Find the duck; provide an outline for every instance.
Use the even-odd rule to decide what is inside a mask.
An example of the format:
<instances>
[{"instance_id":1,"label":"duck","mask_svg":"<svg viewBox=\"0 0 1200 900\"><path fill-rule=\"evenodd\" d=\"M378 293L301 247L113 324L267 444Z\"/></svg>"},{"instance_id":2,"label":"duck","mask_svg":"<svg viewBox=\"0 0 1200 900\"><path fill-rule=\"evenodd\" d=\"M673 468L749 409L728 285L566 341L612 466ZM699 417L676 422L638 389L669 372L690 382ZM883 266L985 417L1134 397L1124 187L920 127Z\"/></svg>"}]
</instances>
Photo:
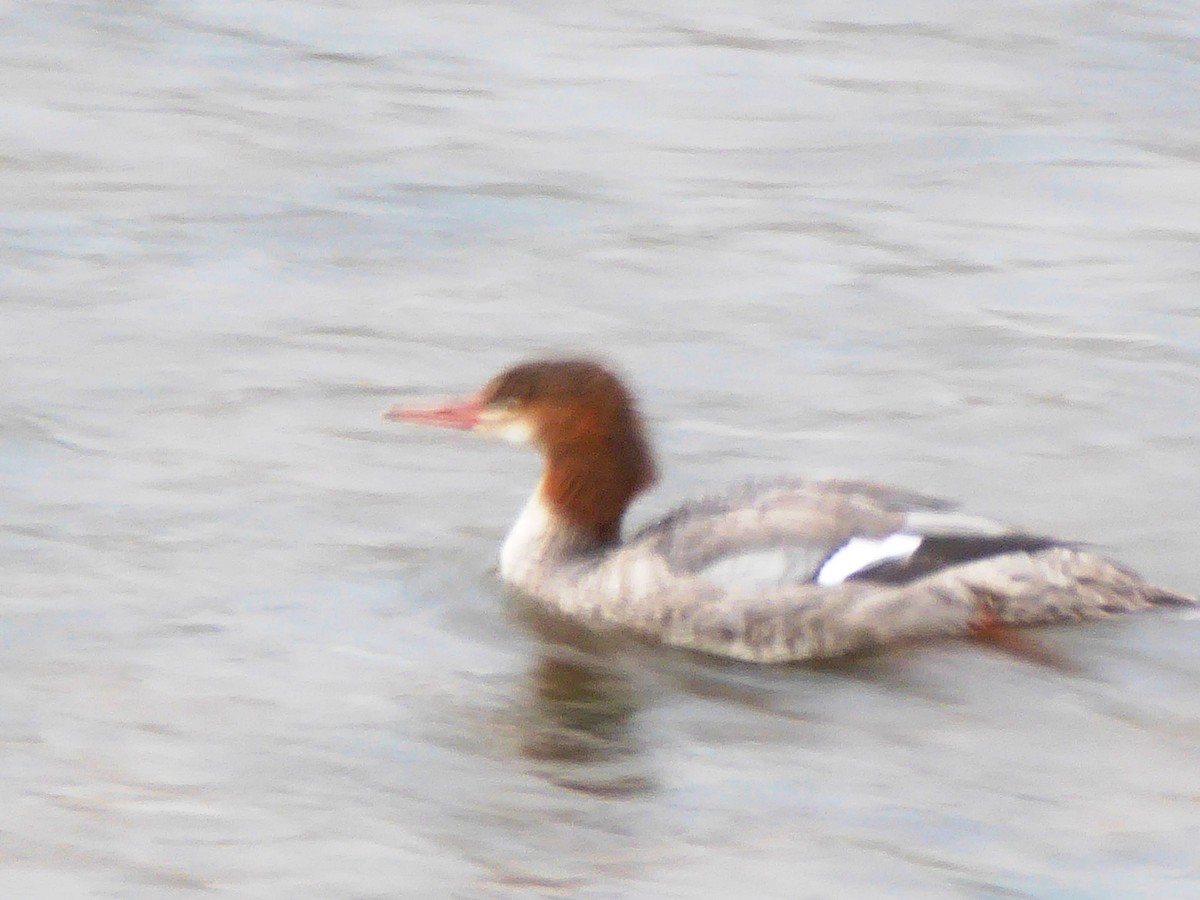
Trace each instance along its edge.
<instances>
[{"instance_id":1,"label":"duck","mask_svg":"<svg viewBox=\"0 0 1200 900\"><path fill-rule=\"evenodd\" d=\"M631 502L656 483L657 466L635 396L609 364L589 357L523 361L497 374L472 395L445 403L392 406L382 414L389 421L468 431L535 448L543 459L540 478L503 542L499 557L500 579L522 596L589 629L626 631L668 645L755 663L815 661L868 653L892 644L1000 632L1023 626L1096 620L1153 608L1194 606L1197 598L1152 585L1130 570L1084 546L960 512L944 500L866 480L783 478L744 483L686 503L623 537L623 522Z\"/></svg>"}]
</instances>

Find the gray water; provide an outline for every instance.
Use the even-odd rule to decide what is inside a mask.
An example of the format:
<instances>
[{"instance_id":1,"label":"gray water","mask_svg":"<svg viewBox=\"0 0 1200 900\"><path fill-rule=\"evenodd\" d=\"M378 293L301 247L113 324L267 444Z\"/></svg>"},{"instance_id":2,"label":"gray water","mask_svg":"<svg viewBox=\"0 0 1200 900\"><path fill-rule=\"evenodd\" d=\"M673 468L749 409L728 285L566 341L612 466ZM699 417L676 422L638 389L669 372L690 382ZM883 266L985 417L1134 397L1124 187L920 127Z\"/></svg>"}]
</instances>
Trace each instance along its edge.
<instances>
[{"instance_id":1,"label":"gray water","mask_svg":"<svg viewBox=\"0 0 1200 900\"><path fill-rule=\"evenodd\" d=\"M1169 2L664 2L659 4L319 2L59 2L0 4L0 560L0 896L8 898L698 898L751 897L1188 898L1200 896L1200 618L1174 613L1040 633L1072 666L1064 673L953 642L839 666L756 669L669 651L552 634L517 614L493 574L498 543L536 476L536 460L518 449L379 422L380 409L405 397L471 390L506 363L548 351L603 352L638 384L663 461L663 484L631 514L636 525L685 497L747 476L799 474L867 476L962 500L966 509L1094 543L1163 585L1198 592L1200 516L1200 10Z\"/></svg>"}]
</instances>

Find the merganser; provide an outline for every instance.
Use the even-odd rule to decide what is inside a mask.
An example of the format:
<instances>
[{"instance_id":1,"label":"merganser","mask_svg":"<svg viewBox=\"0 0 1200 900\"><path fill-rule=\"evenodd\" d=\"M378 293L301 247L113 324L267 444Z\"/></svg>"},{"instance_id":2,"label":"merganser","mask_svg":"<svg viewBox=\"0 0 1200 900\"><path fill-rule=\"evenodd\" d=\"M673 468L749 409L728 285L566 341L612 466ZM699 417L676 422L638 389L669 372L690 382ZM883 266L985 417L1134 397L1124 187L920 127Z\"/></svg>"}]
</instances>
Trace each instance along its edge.
<instances>
[{"instance_id":1,"label":"merganser","mask_svg":"<svg viewBox=\"0 0 1200 900\"><path fill-rule=\"evenodd\" d=\"M655 481L655 463L634 398L615 373L589 359L527 361L502 372L469 398L431 407L394 406L384 413L385 419L469 430L535 446L544 458L542 476L503 544L499 570L504 582L564 615L592 626L616 626L673 645L761 663L822 659L871 650L892 642L977 633L980 629L1096 619L1151 607L1192 605L1196 599L1150 585L1132 572L1080 546L956 512L936 499L865 481L790 479L744 486L685 505L621 542L621 523L629 503Z\"/></svg>"}]
</instances>

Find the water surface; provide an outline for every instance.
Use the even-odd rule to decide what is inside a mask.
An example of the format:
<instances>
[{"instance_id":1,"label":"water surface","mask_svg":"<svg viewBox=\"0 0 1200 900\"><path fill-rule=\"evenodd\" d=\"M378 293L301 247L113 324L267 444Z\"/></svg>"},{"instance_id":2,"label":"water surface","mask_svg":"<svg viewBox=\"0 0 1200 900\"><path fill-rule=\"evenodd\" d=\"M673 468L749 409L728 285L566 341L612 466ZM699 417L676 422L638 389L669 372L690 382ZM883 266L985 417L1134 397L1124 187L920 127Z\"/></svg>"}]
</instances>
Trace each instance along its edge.
<instances>
[{"instance_id":1,"label":"water surface","mask_svg":"<svg viewBox=\"0 0 1200 900\"><path fill-rule=\"evenodd\" d=\"M643 522L688 495L749 476L804 473L868 476L963 500L967 509L1092 542L1166 586L1197 592L1200 228L1200 13L1177 3L705 3L609 4L325 2L0 4L0 303L0 495L3 499L0 617L0 892L9 897L730 897L1194 897L1200 889L1200 619L1175 613L1043 634L1078 670L1066 675L952 643L833 667L760 669L549 631L515 609L493 576L497 544L536 476L536 462L521 450L379 423L379 410L400 397L472 389L501 366L538 352L604 352L640 386L666 477L631 517Z\"/></svg>"}]
</instances>

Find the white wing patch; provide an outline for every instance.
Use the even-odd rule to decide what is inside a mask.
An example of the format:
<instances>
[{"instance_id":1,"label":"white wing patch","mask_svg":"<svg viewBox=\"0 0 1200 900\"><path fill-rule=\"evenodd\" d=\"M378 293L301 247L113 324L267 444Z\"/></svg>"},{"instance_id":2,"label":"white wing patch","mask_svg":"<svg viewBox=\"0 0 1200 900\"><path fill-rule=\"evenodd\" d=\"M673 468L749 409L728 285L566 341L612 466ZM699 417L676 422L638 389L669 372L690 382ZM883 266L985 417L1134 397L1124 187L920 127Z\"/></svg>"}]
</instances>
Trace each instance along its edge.
<instances>
[{"instance_id":1,"label":"white wing patch","mask_svg":"<svg viewBox=\"0 0 1200 900\"><path fill-rule=\"evenodd\" d=\"M832 586L840 584L854 575L881 563L909 559L924 540L919 534L895 533L881 539L854 537L830 556L817 573L816 582L823 586Z\"/></svg>"}]
</instances>

